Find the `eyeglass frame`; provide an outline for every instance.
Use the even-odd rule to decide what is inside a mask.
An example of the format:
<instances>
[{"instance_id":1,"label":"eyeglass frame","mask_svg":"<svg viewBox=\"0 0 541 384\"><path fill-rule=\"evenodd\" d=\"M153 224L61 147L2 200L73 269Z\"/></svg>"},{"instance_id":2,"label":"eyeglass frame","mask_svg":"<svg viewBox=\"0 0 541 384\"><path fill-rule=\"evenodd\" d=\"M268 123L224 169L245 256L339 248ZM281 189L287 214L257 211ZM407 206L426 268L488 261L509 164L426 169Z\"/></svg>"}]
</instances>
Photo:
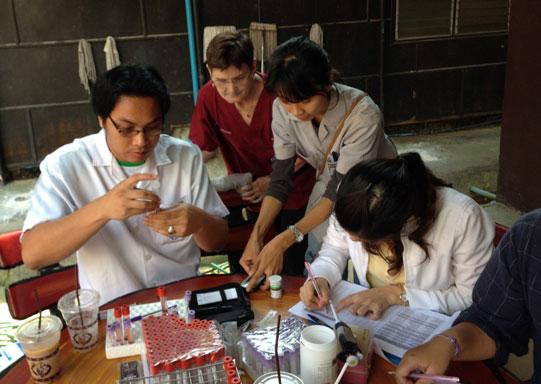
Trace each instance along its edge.
<instances>
[{"instance_id":1,"label":"eyeglass frame","mask_svg":"<svg viewBox=\"0 0 541 384\"><path fill-rule=\"evenodd\" d=\"M135 127L125 128L120 128L117 124L113 119L111 115L108 115L108 117L117 131L121 137L126 138L132 138L136 137L139 133L143 133L147 137L152 137L154 138L159 136L163 130L163 118L162 116L160 127L159 129L147 129L149 130L141 129L136 129Z\"/></svg>"},{"instance_id":2,"label":"eyeglass frame","mask_svg":"<svg viewBox=\"0 0 541 384\"><path fill-rule=\"evenodd\" d=\"M215 80L211 74L211 79L214 85L219 88L222 88L229 84L236 85L240 84L248 80L251 74L252 74L252 69L245 74L242 74L232 79L221 79Z\"/></svg>"}]
</instances>

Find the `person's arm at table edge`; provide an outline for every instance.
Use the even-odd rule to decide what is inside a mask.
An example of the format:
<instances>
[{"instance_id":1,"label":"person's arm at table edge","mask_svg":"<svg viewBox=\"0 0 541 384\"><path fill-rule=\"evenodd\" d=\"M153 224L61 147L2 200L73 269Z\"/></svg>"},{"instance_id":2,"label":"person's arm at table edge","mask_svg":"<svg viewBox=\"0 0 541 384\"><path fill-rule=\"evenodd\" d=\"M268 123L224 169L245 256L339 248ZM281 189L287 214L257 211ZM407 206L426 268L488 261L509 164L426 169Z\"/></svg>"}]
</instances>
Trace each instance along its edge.
<instances>
[{"instance_id":1,"label":"person's arm at table edge","mask_svg":"<svg viewBox=\"0 0 541 384\"><path fill-rule=\"evenodd\" d=\"M457 356L457 350L452 340L440 336L436 336L426 343L407 351L396 370L395 375L396 379L399 384L411 383L407 376L413 372L420 371L426 374L444 374L448 367L450 361L477 361L489 359L495 356L496 352L496 342L491 338L476 325L469 322L462 322L443 332L442 334L454 338L458 344L459 348L459 352ZM425 383L421 379L420 383Z\"/></svg>"}]
</instances>

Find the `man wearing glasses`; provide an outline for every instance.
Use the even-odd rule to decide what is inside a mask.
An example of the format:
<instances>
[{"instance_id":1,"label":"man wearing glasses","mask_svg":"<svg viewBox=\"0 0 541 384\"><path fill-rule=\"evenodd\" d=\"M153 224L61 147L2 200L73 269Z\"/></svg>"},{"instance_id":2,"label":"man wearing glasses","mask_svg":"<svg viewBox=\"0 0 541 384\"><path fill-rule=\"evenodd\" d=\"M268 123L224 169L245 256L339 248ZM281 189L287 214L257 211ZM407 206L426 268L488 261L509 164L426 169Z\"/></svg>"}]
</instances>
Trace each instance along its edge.
<instances>
[{"instance_id":1,"label":"man wearing glasses","mask_svg":"<svg viewBox=\"0 0 541 384\"><path fill-rule=\"evenodd\" d=\"M170 98L165 83L154 68L135 65L115 67L99 77L92 91L92 104L102 131L82 138L60 148L46 157L40 166L41 174L36 184L31 205L23 227L22 246L23 260L29 268L40 268L58 262L77 251L80 287L98 290L103 303L130 292L197 275L201 249L208 251L221 249L227 234L227 223L223 218L228 212L210 183L199 149L195 146L161 133L165 116L170 106Z\"/></svg>"},{"instance_id":2,"label":"man wearing glasses","mask_svg":"<svg viewBox=\"0 0 541 384\"><path fill-rule=\"evenodd\" d=\"M253 54L254 48L250 38L238 32L225 32L213 37L206 51L207 67L211 80L203 86L199 93L190 128L190 139L202 149L205 160L211 159L220 148L229 174L251 172L254 181L240 188L238 192L247 205L259 203L265 194L269 184L274 155L271 125L272 119L272 107L275 95L265 89L266 74L257 72ZM282 212L276 221L277 231L281 232L302 218L315 180L315 170L311 167L303 167L305 161L299 160L296 167L293 189ZM303 257L306 247L306 240L290 248L284 259L283 274L302 274L304 269ZM233 270L241 269L237 260L230 260ZM242 207L232 209L232 218Z\"/></svg>"}]
</instances>

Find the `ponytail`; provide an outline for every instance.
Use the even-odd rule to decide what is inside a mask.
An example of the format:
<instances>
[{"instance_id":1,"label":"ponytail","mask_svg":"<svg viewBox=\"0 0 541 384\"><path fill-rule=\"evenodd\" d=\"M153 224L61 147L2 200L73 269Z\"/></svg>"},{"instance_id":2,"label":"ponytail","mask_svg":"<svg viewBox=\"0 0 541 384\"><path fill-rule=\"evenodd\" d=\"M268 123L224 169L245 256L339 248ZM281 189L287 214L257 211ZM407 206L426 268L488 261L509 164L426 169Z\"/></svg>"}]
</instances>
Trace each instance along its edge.
<instances>
[{"instance_id":1,"label":"ponytail","mask_svg":"<svg viewBox=\"0 0 541 384\"><path fill-rule=\"evenodd\" d=\"M424 250L427 259L429 257L428 244L424 238L427 233L431 228L437 216L437 187L451 186L438 178L426 167L419 154L415 152L409 152L400 156L403 160L407 170L408 178L412 183L412 189L417 196L414 200L414 205L413 209L417 222L417 227L413 232L408 235L408 238L420 246Z\"/></svg>"}]
</instances>

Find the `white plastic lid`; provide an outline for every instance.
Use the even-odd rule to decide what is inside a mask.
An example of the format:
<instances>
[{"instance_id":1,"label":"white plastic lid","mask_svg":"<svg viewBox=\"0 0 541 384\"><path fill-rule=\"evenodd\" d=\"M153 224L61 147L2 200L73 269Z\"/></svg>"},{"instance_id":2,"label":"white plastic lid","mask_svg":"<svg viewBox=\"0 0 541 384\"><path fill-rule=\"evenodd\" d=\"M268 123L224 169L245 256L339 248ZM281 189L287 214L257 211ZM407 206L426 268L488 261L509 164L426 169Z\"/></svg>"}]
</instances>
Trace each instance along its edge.
<instances>
[{"instance_id":1,"label":"white plastic lid","mask_svg":"<svg viewBox=\"0 0 541 384\"><path fill-rule=\"evenodd\" d=\"M100 297L99 293L91 289L78 289L79 294L80 308L81 310L92 309L97 308L99 303ZM75 313L79 312L79 308L75 291L71 291L60 298L58 302L58 309L64 313Z\"/></svg>"},{"instance_id":2,"label":"white plastic lid","mask_svg":"<svg viewBox=\"0 0 541 384\"><path fill-rule=\"evenodd\" d=\"M22 324L16 331L16 336L19 341L24 344L30 344L38 342L43 343L47 341L48 339L58 337L59 333L62 328L62 323L60 319L53 315L48 316L42 316L41 323L41 327L39 327L39 317L34 318Z\"/></svg>"}]
</instances>

